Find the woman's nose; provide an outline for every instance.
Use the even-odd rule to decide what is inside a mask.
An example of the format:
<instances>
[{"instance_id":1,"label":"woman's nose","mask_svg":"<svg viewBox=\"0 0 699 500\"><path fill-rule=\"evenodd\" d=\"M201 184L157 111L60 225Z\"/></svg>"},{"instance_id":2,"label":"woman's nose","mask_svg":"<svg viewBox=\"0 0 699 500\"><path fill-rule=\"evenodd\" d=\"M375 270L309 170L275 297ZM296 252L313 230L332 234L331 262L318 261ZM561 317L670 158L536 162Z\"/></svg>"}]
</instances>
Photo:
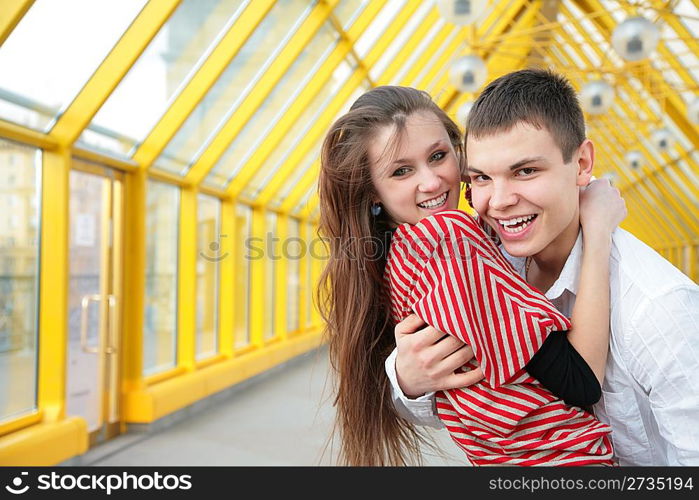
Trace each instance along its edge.
<instances>
[{"instance_id":1,"label":"woman's nose","mask_svg":"<svg viewBox=\"0 0 699 500\"><path fill-rule=\"evenodd\" d=\"M431 169L427 168L421 173L419 188L420 192L430 192L434 191L438 189L441 183L440 177Z\"/></svg>"}]
</instances>

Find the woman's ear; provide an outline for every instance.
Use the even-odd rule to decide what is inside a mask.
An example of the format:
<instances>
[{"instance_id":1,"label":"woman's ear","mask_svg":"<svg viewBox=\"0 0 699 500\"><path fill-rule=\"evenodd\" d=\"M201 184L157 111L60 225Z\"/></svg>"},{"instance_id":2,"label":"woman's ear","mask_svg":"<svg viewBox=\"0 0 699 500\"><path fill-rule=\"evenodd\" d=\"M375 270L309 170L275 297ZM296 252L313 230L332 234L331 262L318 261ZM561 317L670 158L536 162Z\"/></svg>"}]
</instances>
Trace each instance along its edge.
<instances>
[{"instance_id":1,"label":"woman's ear","mask_svg":"<svg viewBox=\"0 0 699 500\"><path fill-rule=\"evenodd\" d=\"M586 186L590 181L594 165L595 152L593 143L589 139L585 139L576 152L574 158L576 163L577 173L577 186Z\"/></svg>"}]
</instances>

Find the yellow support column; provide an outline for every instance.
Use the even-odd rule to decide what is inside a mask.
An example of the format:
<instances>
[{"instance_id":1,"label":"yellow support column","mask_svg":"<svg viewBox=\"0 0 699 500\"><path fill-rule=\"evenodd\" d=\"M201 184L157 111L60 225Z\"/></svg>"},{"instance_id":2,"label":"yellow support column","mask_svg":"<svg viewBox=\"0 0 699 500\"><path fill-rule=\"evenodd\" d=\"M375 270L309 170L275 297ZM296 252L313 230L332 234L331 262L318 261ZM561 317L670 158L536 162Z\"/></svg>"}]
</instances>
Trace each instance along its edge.
<instances>
[{"instance_id":1,"label":"yellow support column","mask_svg":"<svg viewBox=\"0 0 699 500\"><path fill-rule=\"evenodd\" d=\"M250 267L250 307L249 311L250 341L250 345L260 348L264 346L265 294L265 266L269 257L267 248L265 210L260 207L254 207L252 213L252 228L251 233L252 241L260 245L262 249L262 255L256 254L251 256L249 263Z\"/></svg>"},{"instance_id":2,"label":"yellow support column","mask_svg":"<svg viewBox=\"0 0 699 500\"><path fill-rule=\"evenodd\" d=\"M198 237L197 232L197 191L191 187L182 187L180 191L180 199L178 273L178 298L177 351L178 355L177 366L191 372L195 368L197 281L196 269L197 257L196 253Z\"/></svg>"},{"instance_id":3,"label":"yellow support column","mask_svg":"<svg viewBox=\"0 0 699 500\"><path fill-rule=\"evenodd\" d=\"M68 149L63 148L53 152L43 152L42 183L40 273L38 387L38 406L44 416L44 421L51 422L61 420L65 417L66 373L68 337L68 306L67 302L69 273L69 197L70 193L69 178L71 157Z\"/></svg>"},{"instance_id":4,"label":"yellow support column","mask_svg":"<svg viewBox=\"0 0 699 500\"><path fill-rule=\"evenodd\" d=\"M127 229L124 234L124 294L122 348L122 383L123 405L125 418L135 411L138 404L131 396L145 389L143 373L143 344L146 250L146 202L147 176L145 171L137 171L127 175L125 181L124 225Z\"/></svg>"},{"instance_id":5,"label":"yellow support column","mask_svg":"<svg viewBox=\"0 0 699 500\"><path fill-rule=\"evenodd\" d=\"M275 296L275 323L274 327L275 335L283 341L288 338L287 322L288 284L289 280L288 271L288 264L289 256L284 253L287 246L289 218L287 214L279 214L277 217L277 233L278 243L275 250L276 254L279 258L276 262L276 288L274 292Z\"/></svg>"},{"instance_id":6,"label":"yellow support column","mask_svg":"<svg viewBox=\"0 0 699 500\"><path fill-rule=\"evenodd\" d=\"M223 199L221 209L221 253L218 300L219 322L219 352L227 358L232 358L234 351L234 340L233 336L234 326L234 313L235 289L234 285L235 261L235 246L241 243L236 241L235 214L235 205L231 199Z\"/></svg>"}]
</instances>

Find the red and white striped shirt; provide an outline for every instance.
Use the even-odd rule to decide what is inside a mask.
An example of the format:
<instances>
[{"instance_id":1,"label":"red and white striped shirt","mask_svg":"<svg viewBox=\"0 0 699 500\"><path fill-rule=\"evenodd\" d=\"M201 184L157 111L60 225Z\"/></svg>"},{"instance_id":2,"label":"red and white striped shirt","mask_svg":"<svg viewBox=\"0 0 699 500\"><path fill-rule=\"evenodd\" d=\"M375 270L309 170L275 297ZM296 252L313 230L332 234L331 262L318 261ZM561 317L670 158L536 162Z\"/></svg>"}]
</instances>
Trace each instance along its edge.
<instances>
[{"instance_id":1,"label":"red and white striped shirt","mask_svg":"<svg viewBox=\"0 0 699 500\"><path fill-rule=\"evenodd\" d=\"M392 240L385 276L390 292L393 321L398 322L413 312L430 325L463 341L472 347L475 357L463 370L480 366L485 376L484 380L467 388L442 391L436 394L437 413L454 439L474 465L502 464L527 466L538 465L612 465L611 429L580 408L566 405L526 372L525 366L542 345L550 332L570 329L570 322L539 292L518 275L475 219L462 211L446 211L421 220L417 225L405 224L397 228Z\"/></svg>"}]
</instances>

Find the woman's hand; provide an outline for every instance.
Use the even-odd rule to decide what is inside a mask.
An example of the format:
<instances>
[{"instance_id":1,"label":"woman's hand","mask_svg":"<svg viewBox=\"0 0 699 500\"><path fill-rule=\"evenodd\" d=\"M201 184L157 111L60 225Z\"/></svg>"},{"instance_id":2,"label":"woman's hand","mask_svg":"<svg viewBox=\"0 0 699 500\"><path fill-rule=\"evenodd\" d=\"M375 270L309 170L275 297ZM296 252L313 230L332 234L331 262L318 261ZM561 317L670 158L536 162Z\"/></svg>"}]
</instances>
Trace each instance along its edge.
<instances>
[{"instance_id":1,"label":"woman's hand","mask_svg":"<svg viewBox=\"0 0 699 500\"><path fill-rule=\"evenodd\" d=\"M619 190L611 185L608 179L594 179L585 188L580 190L580 220L584 233L587 237L592 233L603 235L610 235L628 214L624 200L621 196Z\"/></svg>"}]
</instances>

